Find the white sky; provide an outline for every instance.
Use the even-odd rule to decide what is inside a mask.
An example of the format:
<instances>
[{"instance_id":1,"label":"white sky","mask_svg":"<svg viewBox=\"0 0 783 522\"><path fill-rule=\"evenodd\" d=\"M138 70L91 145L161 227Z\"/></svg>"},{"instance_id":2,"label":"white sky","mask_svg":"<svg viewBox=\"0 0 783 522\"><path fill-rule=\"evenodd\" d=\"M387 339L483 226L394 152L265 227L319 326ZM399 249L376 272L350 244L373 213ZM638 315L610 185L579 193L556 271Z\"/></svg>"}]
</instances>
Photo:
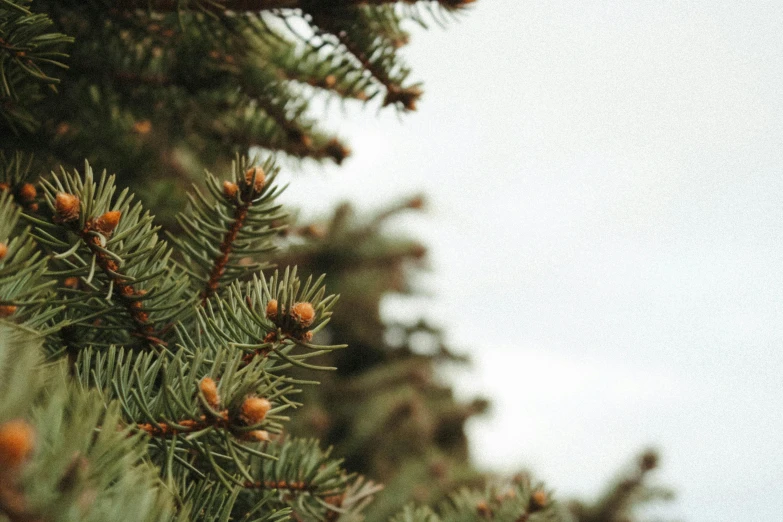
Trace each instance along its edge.
<instances>
[{"instance_id":1,"label":"white sky","mask_svg":"<svg viewBox=\"0 0 783 522\"><path fill-rule=\"evenodd\" d=\"M285 198L306 210L322 209L345 197L368 207L421 190L430 196L430 213L402 223L429 244L434 271L424 282L435 296L416 305L448 330L450 343L474 355L475 369L459 375L455 384L465 397L476 391L494 398L494 414L470 426L476 461L489 468L511 470L528 465L561 494L593 494L639 449L654 444L664 454L659 480L678 489L678 501L657 512L692 521L783 520L783 177L783 6L782 2L526 0L480 0L468 15L447 30L415 31L407 55L417 77L425 81L426 94L418 111L399 122L393 114L351 111L332 125L351 142L356 155L343 169L296 176ZM389 312L399 314L404 307L390 299Z\"/></svg>"}]
</instances>

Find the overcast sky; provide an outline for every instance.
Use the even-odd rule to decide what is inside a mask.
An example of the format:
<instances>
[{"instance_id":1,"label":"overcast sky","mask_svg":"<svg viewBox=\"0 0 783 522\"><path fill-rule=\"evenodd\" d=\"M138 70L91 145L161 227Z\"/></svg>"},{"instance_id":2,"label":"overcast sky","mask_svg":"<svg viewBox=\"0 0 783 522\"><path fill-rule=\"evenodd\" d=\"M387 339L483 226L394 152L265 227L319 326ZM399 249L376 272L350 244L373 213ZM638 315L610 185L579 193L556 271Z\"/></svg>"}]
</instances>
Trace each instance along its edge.
<instances>
[{"instance_id":1,"label":"overcast sky","mask_svg":"<svg viewBox=\"0 0 783 522\"><path fill-rule=\"evenodd\" d=\"M779 1L590 1L480 0L467 16L446 30L415 31L406 56L427 90L418 112L398 120L393 114L353 111L332 121L356 152L345 168L297 176L285 197L298 206L318 210L346 197L367 208L419 190L429 195L430 213L402 223L430 246L433 273L422 282L435 296L414 307L447 328L451 344L474 355L474 370L459 375L455 384L465 398L476 391L494 398L494 413L470 426L475 459L484 467L511 471L527 465L561 495L594 494L637 450L653 444L664 455L658 481L675 487L679 498L659 512L690 521L783 520L783 141L783 4ZM387 312L401 315L406 307L390 299Z\"/></svg>"}]
</instances>

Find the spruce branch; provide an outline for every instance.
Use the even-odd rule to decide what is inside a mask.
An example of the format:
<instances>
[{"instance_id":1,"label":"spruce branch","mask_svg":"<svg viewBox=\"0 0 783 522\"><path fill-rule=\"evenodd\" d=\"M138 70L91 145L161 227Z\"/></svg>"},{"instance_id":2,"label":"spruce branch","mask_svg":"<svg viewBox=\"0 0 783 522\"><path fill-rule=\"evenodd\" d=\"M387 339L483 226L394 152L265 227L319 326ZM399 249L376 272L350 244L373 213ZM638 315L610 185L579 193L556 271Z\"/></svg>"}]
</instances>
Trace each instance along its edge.
<instances>
[{"instance_id":1,"label":"spruce branch","mask_svg":"<svg viewBox=\"0 0 783 522\"><path fill-rule=\"evenodd\" d=\"M633 461L628 469L619 474L615 480L599 498L590 504L573 500L569 505L569 509L578 522L596 522L622 520L631 516L635 507L639 504L662 500L671 499L673 495L670 490L650 485L650 474L658 467L659 459L657 452L653 450L645 450Z\"/></svg>"},{"instance_id":2,"label":"spruce branch","mask_svg":"<svg viewBox=\"0 0 783 522\"><path fill-rule=\"evenodd\" d=\"M155 470L143 461L144 447L143 440L126 429L116 429L120 422L118 404L110 403L105 409L96 392L88 392L69 382L63 363L41 366L40 342L22 330L0 326L0 389L3 400L0 404L0 517L15 521L124 521L132 511L135 521L160 522L171 519L172 507L169 496L161 487Z\"/></svg>"},{"instance_id":3,"label":"spruce branch","mask_svg":"<svg viewBox=\"0 0 783 522\"><path fill-rule=\"evenodd\" d=\"M563 511L541 484L533 485L528 476L518 475L513 481L489 484L484 490L472 489L464 489L452 494L445 500L439 503L434 510L427 507L406 506L404 510L391 518L390 522L455 522L475 520L495 520L513 522L538 522L563 520Z\"/></svg>"},{"instance_id":4,"label":"spruce branch","mask_svg":"<svg viewBox=\"0 0 783 522\"><path fill-rule=\"evenodd\" d=\"M347 8L336 13L317 11L309 13L313 23L321 32L329 34L377 81L387 90L382 106L397 105L408 111L415 110L416 102L422 93L418 85L402 86L410 71L397 57L395 41L391 41L375 31L364 10L357 8Z\"/></svg>"},{"instance_id":5,"label":"spruce branch","mask_svg":"<svg viewBox=\"0 0 783 522\"><path fill-rule=\"evenodd\" d=\"M207 334L204 341L213 343L213 349L217 349L221 343L229 343L243 353L245 364L259 357L272 360L275 364L268 369L275 374L293 365L315 370L333 370L334 368L308 364L306 360L347 346L343 345L321 345L312 343L313 336L328 325L337 296L327 295L322 284L324 276L314 280L311 276L302 284L297 275L297 269L287 268L281 276L277 271L268 279L256 276L246 284L236 283L231 286L225 298L218 297L198 314L199 327Z\"/></svg>"},{"instance_id":6,"label":"spruce branch","mask_svg":"<svg viewBox=\"0 0 783 522\"><path fill-rule=\"evenodd\" d=\"M23 130L30 131L36 126L37 120L30 110L32 105L47 94L43 87L50 92L55 92L60 79L55 72L67 68L63 60L68 56L62 51L74 39L54 30L54 23L48 15L31 10L32 0L6 0L0 7L0 130L17 134Z\"/></svg>"},{"instance_id":7,"label":"spruce branch","mask_svg":"<svg viewBox=\"0 0 783 522\"><path fill-rule=\"evenodd\" d=\"M30 234L30 228L17 228L21 211L14 203L11 194L0 190L0 323L12 323L24 325L37 331L42 335L50 334L61 325L54 324L53 318L61 311L61 307L51 301L55 281L46 278L46 260L41 254Z\"/></svg>"},{"instance_id":8,"label":"spruce branch","mask_svg":"<svg viewBox=\"0 0 783 522\"><path fill-rule=\"evenodd\" d=\"M424 2L432 2L437 3L447 9L459 9L469 5L476 0L326 0L224 0L220 3L195 0L192 4L198 8L215 12L234 11L238 12L286 9L333 9L348 6L398 4L398 3L413 4ZM177 0L119 0L112 5L114 9L123 9L127 10L146 9L165 12L176 11L183 7L182 3Z\"/></svg>"},{"instance_id":9,"label":"spruce branch","mask_svg":"<svg viewBox=\"0 0 783 522\"><path fill-rule=\"evenodd\" d=\"M210 173L206 173L206 186L208 191L205 195L197 189L189 197L190 203L185 212L177 216L177 221L185 234L176 236L169 233L170 239L185 260L185 268L190 275L192 287L199 289L199 298L202 306L222 288L248 273L267 267L268 263L248 261L250 257L271 253L276 248L272 240L279 230L274 224L285 216L275 202L275 197L282 191L273 185L278 170L270 159L260 167L252 167L244 156L232 163L230 179L221 182Z\"/></svg>"},{"instance_id":10,"label":"spruce branch","mask_svg":"<svg viewBox=\"0 0 783 522\"><path fill-rule=\"evenodd\" d=\"M98 181L94 180L92 168L86 164L84 177L76 173L70 174L63 170L60 175L53 174L52 179L43 181L44 196L52 215L51 222L31 217L38 241L54 250L53 263L62 267L53 273L66 278L73 278L75 288L63 288L62 292L67 296L68 307L77 320L98 319L100 323L91 325L91 329L105 334L97 339L106 344L135 338L149 349L158 350L165 345L160 328L171 320L185 303L182 299L184 290L178 270L169 260L171 249L157 238L157 228L152 225L152 219L125 189L115 200L114 177L103 173ZM125 313L111 314L118 309Z\"/></svg>"}]
</instances>

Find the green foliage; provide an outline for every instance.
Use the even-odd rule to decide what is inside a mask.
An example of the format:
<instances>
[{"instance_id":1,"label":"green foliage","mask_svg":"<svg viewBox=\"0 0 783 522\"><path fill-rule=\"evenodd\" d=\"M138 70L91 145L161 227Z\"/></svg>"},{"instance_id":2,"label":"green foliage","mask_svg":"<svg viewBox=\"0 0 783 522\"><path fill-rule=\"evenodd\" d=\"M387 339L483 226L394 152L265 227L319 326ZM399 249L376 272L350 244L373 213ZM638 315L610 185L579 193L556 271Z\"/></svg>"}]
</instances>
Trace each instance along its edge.
<instances>
[{"instance_id":1,"label":"green foliage","mask_svg":"<svg viewBox=\"0 0 783 522\"><path fill-rule=\"evenodd\" d=\"M120 175L155 182L174 176L180 184L190 179L190 166L213 166L236 152L245 153L251 146L282 152L294 158L341 163L351 151L333 132L324 129L312 114L311 102L316 97L396 107L400 111L412 110L421 94L420 83L409 80L410 72L397 50L409 41L405 23L424 25L428 19L442 22L468 4L468 0L377 1L233 0L220 4L212 1L134 0L120 2L59 0L4 0L0 5L0 76L5 79L5 102L0 107L0 133L13 128L13 135L0 148L32 151L51 165L79 166L85 157L94 165L116 165ZM39 85L58 83L58 92L44 97ZM68 57L62 54L64 44L73 41ZM56 77L48 70L59 67Z\"/></svg>"},{"instance_id":2,"label":"green foliage","mask_svg":"<svg viewBox=\"0 0 783 522\"><path fill-rule=\"evenodd\" d=\"M210 296L204 296L205 281L186 246L204 240L201 234L177 242L174 249L159 237L150 217L125 190L116 195L113 177L104 174L96 181L88 164L84 174L61 172L42 182L45 210L24 216L33 226L32 236L23 228L9 246L26 245L36 277L47 282L39 288L10 270L0 282L0 295L11 295L18 308L1 319L46 337L51 358L66 352L74 379L91 392L92 425L102 427L99 433L115 433L115 426L130 426L121 436L139 442L139 433L146 433L143 453L145 469L160 469L160 481L175 496L178 516L185 516L196 504L203 519L244 516L246 520L270 520L288 513L306 520L321 519L332 513L364 508L366 497L378 490L341 469L339 460L332 459L313 442L290 441L281 435L286 410L300 406L293 398L305 383L289 377L284 371L292 365L336 347L310 345L310 332L324 327L336 298L326 295L320 280L300 283L295 270L260 278L253 262L219 280ZM258 203L258 209L246 222L229 224L219 211L203 213L203 226L214 231L231 226L254 228L273 219L279 208L265 204L268 195L256 181L234 178L242 195L256 194L247 203ZM19 298L30 293L24 286L50 291L46 301L59 312L33 321L28 320L37 303ZM232 251L246 255L255 249L238 233L231 236ZM0 200L0 213L16 218L19 211L7 192ZM268 318L267 305L273 297L280 303L276 316ZM239 326L243 333L234 339L220 324ZM64 425L51 410L46 412L54 430ZM254 274L252 281L225 286L233 279ZM10 234L17 229L13 218L4 221ZM12 193L14 180L9 178L7 191ZM57 401L69 398L58 391ZM122 444L114 451L129 452ZM85 434L70 435L83 441ZM5 259L13 263L19 255Z\"/></svg>"},{"instance_id":3,"label":"green foliage","mask_svg":"<svg viewBox=\"0 0 783 522\"><path fill-rule=\"evenodd\" d=\"M40 342L27 332L0 324L0 394L3 398L0 408L0 461L0 520L115 521L137 520L149 522L171 520L171 498L160 485L155 469L143 461L146 445L136 430L124 423L116 402L103 407L97 393L86 391L67 381L65 363L40 366ZM24 459L24 463L9 460L9 439L26 446L19 456Z\"/></svg>"},{"instance_id":4,"label":"green foliage","mask_svg":"<svg viewBox=\"0 0 783 522\"><path fill-rule=\"evenodd\" d=\"M48 302L54 281L44 278L46 262L30 234L30 229L19 226L20 209L14 204L11 194L3 190L0 194L0 278L4 283L0 288L0 322L4 318L12 315L34 328L44 328L61 309Z\"/></svg>"},{"instance_id":5,"label":"green foliage","mask_svg":"<svg viewBox=\"0 0 783 522\"><path fill-rule=\"evenodd\" d=\"M176 218L180 228L179 234L169 234L170 240L181 249L192 282L202 291L202 301L214 294L216 290L251 270L258 270L269 266L261 264L247 265L239 264L242 258L251 255L272 253L276 248L272 239L280 229L272 225L285 217L273 200L282 191L272 185L278 169L268 160L257 174L254 169L249 169L246 161L242 159L233 163L230 179L221 182L212 174L206 173L206 195L196 188L184 213ZM224 260L219 266L214 263L216 257Z\"/></svg>"},{"instance_id":6,"label":"green foliage","mask_svg":"<svg viewBox=\"0 0 783 522\"><path fill-rule=\"evenodd\" d=\"M50 358L66 353L70 362L57 364L60 387L50 392L47 406L30 415L38 436L66 441L70 446L46 445L61 462L49 480L28 484L23 478L36 470L37 461L23 454L9 477L17 496L34 499L61 483L54 478L81 471L93 454L111 460L90 476L107 487L101 502L133 500L141 489L151 517L168 518L161 491L169 491L178 518L198 512L198 519L272 520L289 515L302 520L357 519L379 487L350 473L314 440L294 439L285 434L289 412L303 405L294 398L315 383L297 378L292 370L333 369L306 361L324 357L345 345L312 344L311 337L327 328L337 296L326 295L322 278L300 281L295 268L262 277L253 261L239 266L225 278L205 277L206 259L219 266L227 256L222 250L194 261L199 245L223 237L240 256L256 256L269 250L270 244L258 250L235 229L279 220L279 208L269 202L277 190L259 182L261 172L239 160L228 182L236 186L223 195L214 193L221 184L209 174L213 199L194 197L194 205L203 204L199 225L172 246L158 237L151 218L125 190L116 195L113 177L104 174L96 181L88 164L83 174L62 172L40 182L46 209L24 216L32 225L32 233L7 220L8 232L22 235L8 244L25 244L40 285L10 273L0 281L2 295L26 286L49 293L46 302L58 312L29 321L37 303L16 299L19 307L1 321L25 327L28 337L46 339ZM387 401L381 392L378 401L356 411L364 417L364 429L356 429L362 445L371 445L376 423L389 422L373 413ZM225 207L257 204L256 211L241 222L224 211ZM71 511L85 517L114 516L97 503ZM9 193L0 198L0 212L15 218L19 211ZM20 394L23 407L16 406L15 415L30 407L30 395ZM409 410L415 397L402 398L402 405ZM0 505L0 511L12 516L14 507ZM49 509L41 503L28 506L37 512ZM24 390L31 387L14 380L10 386ZM10 446L0 436L0 455ZM415 427L408 435L414 441L419 434ZM7 179L10 193L16 180ZM357 380L353 385L357 392L363 385ZM140 474L124 473L129 466Z\"/></svg>"},{"instance_id":7,"label":"green foliage","mask_svg":"<svg viewBox=\"0 0 783 522\"><path fill-rule=\"evenodd\" d=\"M436 507L404 510L394 520L498 518L520 520L568 519L566 514L527 481L484 490L485 477L470 466L463 423L486 407L484 400L462 405L434 376L439 363L461 360L442 344L440 331L425 323L389 325L380 319L379 302L389 292L410 293L409 268L420 263L425 249L406 238L390 238L382 232L383 222L400 211L421 206L421 199L402 203L361 222L343 205L327 224L286 228L287 215L277 203L277 168L271 159L257 167L242 157L251 146L318 161L342 162L351 151L309 114L315 96L413 110L422 91L397 52L408 41L407 23L443 22L473 0L229 0L225 2L164 0L0 0L0 285L0 460L0 520L244 520L386 520L412 499ZM633 488L620 487L583 513L588 521L623 513L645 489L640 477ZM227 174L223 180L207 172L183 213L171 217L191 174L205 164ZM115 176L94 173L85 161L114 167L135 188L118 191ZM148 200L158 197L167 239L133 192ZM337 300L325 287L343 294L340 312L332 316ZM375 479L389 484L383 495ZM313 434L334 448L324 450Z\"/></svg>"},{"instance_id":8,"label":"green foliage","mask_svg":"<svg viewBox=\"0 0 783 522\"><path fill-rule=\"evenodd\" d=\"M40 122L34 111L35 105L46 97L46 90L56 92L56 85L60 83L60 78L56 75L66 68L64 60L67 56L62 50L74 39L53 30L54 22L47 14L32 11L32 0L3 0L0 4L0 108L0 132L5 130L15 133L32 132Z\"/></svg>"},{"instance_id":9,"label":"green foliage","mask_svg":"<svg viewBox=\"0 0 783 522\"><path fill-rule=\"evenodd\" d=\"M488 486L484 491L464 489L452 494L435 508L406 506L403 511L390 519L391 522L469 522L487 520L494 520L512 522L540 522L566 519L567 515L560 506L550 500L548 493L541 487L531 487L528 477L518 476L514 483Z\"/></svg>"}]
</instances>

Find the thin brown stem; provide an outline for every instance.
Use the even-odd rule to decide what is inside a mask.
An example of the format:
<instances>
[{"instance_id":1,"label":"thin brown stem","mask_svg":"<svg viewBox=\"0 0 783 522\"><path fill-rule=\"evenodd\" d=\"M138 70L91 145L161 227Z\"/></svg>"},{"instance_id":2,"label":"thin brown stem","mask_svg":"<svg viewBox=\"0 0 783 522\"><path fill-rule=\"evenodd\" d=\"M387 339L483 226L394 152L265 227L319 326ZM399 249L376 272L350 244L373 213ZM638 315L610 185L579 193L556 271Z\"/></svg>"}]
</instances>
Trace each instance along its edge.
<instances>
[{"instance_id":1,"label":"thin brown stem","mask_svg":"<svg viewBox=\"0 0 783 522\"><path fill-rule=\"evenodd\" d=\"M241 228L244 224L250 204L250 200L236 207L233 218L234 220L229 229L226 233L220 247L220 254L215 260L207 282L205 287L201 294L201 305L205 305L206 301L215 294L220 283L220 279L223 274L230 255L233 249L234 243Z\"/></svg>"},{"instance_id":2,"label":"thin brown stem","mask_svg":"<svg viewBox=\"0 0 783 522\"><path fill-rule=\"evenodd\" d=\"M255 482L247 481L242 485L246 488L253 489L273 489L294 491L301 492L311 492L315 490L315 486L302 481L288 481L282 480L278 481L270 480L258 481Z\"/></svg>"},{"instance_id":3,"label":"thin brown stem","mask_svg":"<svg viewBox=\"0 0 783 522\"><path fill-rule=\"evenodd\" d=\"M153 326L149 321L149 314L144 309L140 297L144 291L138 291L118 272L119 268L118 263L101 251L99 238L92 234L92 225L89 223L80 233L80 236L95 257L97 266L102 270L113 284L113 294L128 312L134 325L132 335L145 341L150 347L155 348L161 345L166 346L165 342L158 337Z\"/></svg>"},{"instance_id":4,"label":"thin brown stem","mask_svg":"<svg viewBox=\"0 0 783 522\"><path fill-rule=\"evenodd\" d=\"M147 423L138 424L137 427L142 430L155 437L167 437L179 434L199 431L208 427L213 426L225 425L228 419L227 412L223 412L223 417L217 418L209 418L202 416L200 420L186 419L177 422L177 427L164 422L155 424Z\"/></svg>"}]
</instances>

